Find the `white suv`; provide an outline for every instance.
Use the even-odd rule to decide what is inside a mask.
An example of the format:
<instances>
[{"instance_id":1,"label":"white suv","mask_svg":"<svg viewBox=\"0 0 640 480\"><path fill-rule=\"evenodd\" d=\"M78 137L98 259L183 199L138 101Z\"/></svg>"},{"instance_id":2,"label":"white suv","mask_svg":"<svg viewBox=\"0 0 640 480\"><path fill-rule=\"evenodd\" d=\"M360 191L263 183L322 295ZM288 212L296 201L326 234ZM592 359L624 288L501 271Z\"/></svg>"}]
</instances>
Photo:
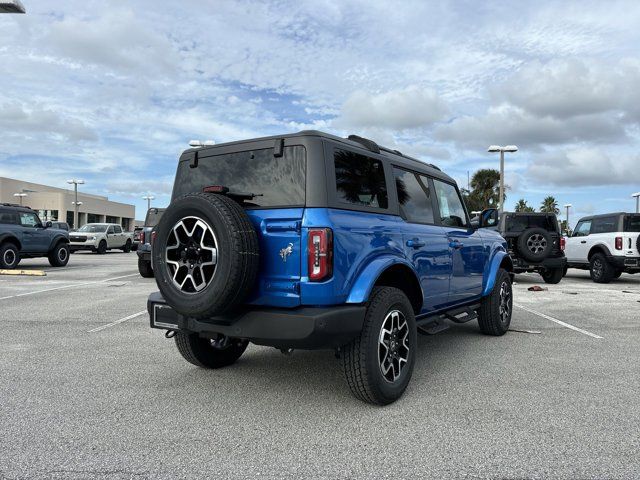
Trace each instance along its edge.
<instances>
[{"instance_id":1,"label":"white suv","mask_svg":"<svg viewBox=\"0 0 640 480\"><path fill-rule=\"evenodd\" d=\"M589 269L594 282L601 283L607 283L625 273L640 273L640 214L633 214L620 212L586 217L582 218L578 223L571 237L566 240L565 252L569 268Z\"/></svg>"}]
</instances>

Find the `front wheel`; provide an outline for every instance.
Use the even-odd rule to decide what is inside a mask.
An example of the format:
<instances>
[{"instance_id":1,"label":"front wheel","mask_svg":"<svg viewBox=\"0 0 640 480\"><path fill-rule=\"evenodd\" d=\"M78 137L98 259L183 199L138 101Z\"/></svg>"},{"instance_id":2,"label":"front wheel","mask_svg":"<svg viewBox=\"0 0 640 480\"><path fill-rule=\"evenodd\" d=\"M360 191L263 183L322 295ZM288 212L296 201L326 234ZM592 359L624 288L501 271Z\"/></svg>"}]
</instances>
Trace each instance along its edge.
<instances>
[{"instance_id":1,"label":"front wheel","mask_svg":"<svg viewBox=\"0 0 640 480\"><path fill-rule=\"evenodd\" d=\"M565 272L565 268L552 268L550 269L545 269L541 274L542 277L545 283L550 284L557 284L561 281L564 276Z\"/></svg>"},{"instance_id":2,"label":"front wheel","mask_svg":"<svg viewBox=\"0 0 640 480\"><path fill-rule=\"evenodd\" d=\"M494 286L490 294L484 297L481 302L478 321L481 332L488 335L499 336L503 335L508 331L512 315L513 303L512 284L508 271L499 268L496 278Z\"/></svg>"},{"instance_id":3,"label":"front wheel","mask_svg":"<svg viewBox=\"0 0 640 480\"><path fill-rule=\"evenodd\" d=\"M244 352L248 345L248 341L236 338L232 338L221 335L216 339L201 338L198 334L191 334L183 332L177 332L175 336L175 341L179 352L185 360L194 365L204 368L216 369L231 365L237 361Z\"/></svg>"},{"instance_id":4,"label":"front wheel","mask_svg":"<svg viewBox=\"0 0 640 480\"><path fill-rule=\"evenodd\" d=\"M402 396L410 380L415 363L417 344L417 330L413 308L407 297L401 290L390 287L376 287L372 292L366 312L361 335L343 348L341 358L343 370L350 389L355 397L365 402L378 405L390 404Z\"/></svg>"},{"instance_id":5,"label":"front wheel","mask_svg":"<svg viewBox=\"0 0 640 480\"><path fill-rule=\"evenodd\" d=\"M48 255L48 259L50 264L54 267L62 267L66 266L69 260L70 252L68 244L64 243L59 243Z\"/></svg>"},{"instance_id":6,"label":"front wheel","mask_svg":"<svg viewBox=\"0 0 640 480\"><path fill-rule=\"evenodd\" d=\"M107 249L107 243L105 240L101 240L97 248L96 253L101 255L106 253Z\"/></svg>"}]
</instances>

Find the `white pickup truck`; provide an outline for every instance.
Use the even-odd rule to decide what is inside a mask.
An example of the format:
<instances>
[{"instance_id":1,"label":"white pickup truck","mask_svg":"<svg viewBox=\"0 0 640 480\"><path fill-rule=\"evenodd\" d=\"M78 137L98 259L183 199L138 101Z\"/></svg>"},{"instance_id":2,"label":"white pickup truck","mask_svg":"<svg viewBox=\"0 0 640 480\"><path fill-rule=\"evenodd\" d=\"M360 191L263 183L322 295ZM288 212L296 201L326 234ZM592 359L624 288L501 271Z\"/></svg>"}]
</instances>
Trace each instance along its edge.
<instances>
[{"instance_id":1,"label":"white pickup truck","mask_svg":"<svg viewBox=\"0 0 640 480\"><path fill-rule=\"evenodd\" d=\"M83 226L76 231L70 232L70 247L71 251L86 250L90 250L99 254L103 254L112 249L120 249L127 253L131 251L133 243L133 232L124 232L121 226L117 224L105 223L90 223Z\"/></svg>"},{"instance_id":2,"label":"white pickup truck","mask_svg":"<svg viewBox=\"0 0 640 480\"><path fill-rule=\"evenodd\" d=\"M597 283L607 283L625 273L640 273L640 214L634 214L619 212L615 213L591 216L580 219L571 237L566 239L565 252L569 268L589 269L592 280Z\"/></svg>"}]
</instances>

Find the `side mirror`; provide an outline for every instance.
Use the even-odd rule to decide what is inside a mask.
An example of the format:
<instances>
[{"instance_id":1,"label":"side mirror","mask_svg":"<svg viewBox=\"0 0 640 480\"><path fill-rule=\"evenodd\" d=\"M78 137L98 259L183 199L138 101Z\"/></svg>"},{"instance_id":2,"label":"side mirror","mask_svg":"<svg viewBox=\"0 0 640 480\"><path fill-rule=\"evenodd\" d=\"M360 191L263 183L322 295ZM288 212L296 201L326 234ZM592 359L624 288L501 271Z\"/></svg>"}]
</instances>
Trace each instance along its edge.
<instances>
[{"instance_id":1,"label":"side mirror","mask_svg":"<svg viewBox=\"0 0 640 480\"><path fill-rule=\"evenodd\" d=\"M499 219L499 210L491 208L490 209L486 209L481 212L479 218L479 228L494 227L498 225Z\"/></svg>"},{"instance_id":2,"label":"side mirror","mask_svg":"<svg viewBox=\"0 0 640 480\"><path fill-rule=\"evenodd\" d=\"M44 228L50 228L52 227L52 223L51 221L47 221L44 226Z\"/></svg>"}]
</instances>

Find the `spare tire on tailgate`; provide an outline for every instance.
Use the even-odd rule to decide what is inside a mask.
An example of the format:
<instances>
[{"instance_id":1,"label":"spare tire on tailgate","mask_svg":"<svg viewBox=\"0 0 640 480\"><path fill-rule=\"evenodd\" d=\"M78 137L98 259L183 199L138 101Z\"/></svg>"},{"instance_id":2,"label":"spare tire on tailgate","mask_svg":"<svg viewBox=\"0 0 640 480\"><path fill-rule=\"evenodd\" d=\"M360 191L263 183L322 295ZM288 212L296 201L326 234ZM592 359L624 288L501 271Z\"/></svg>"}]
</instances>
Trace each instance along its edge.
<instances>
[{"instance_id":1,"label":"spare tire on tailgate","mask_svg":"<svg viewBox=\"0 0 640 480\"><path fill-rule=\"evenodd\" d=\"M521 256L527 260L533 262L539 262L545 259L550 254L553 244L553 240L549 232L542 228L531 228L524 231L519 237L517 242L518 250Z\"/></svg>"},{"instance_id":2,"label":"spare tire on tailgate","mask_svg":"<svg viewBox=\"0 0 640 480\"><path fill-rule=\"evenodd\" d=\"M156 236L152 246L153 266L158 287L166 302L177 312L188 317L203 318L222 314L232 310L244 301L254 286L258 272L259 250L257 234L243 208L231 198L222 195L207 193L191 193L178 198L168 207L156 228Z\"/></svg>"}]
</instances>

